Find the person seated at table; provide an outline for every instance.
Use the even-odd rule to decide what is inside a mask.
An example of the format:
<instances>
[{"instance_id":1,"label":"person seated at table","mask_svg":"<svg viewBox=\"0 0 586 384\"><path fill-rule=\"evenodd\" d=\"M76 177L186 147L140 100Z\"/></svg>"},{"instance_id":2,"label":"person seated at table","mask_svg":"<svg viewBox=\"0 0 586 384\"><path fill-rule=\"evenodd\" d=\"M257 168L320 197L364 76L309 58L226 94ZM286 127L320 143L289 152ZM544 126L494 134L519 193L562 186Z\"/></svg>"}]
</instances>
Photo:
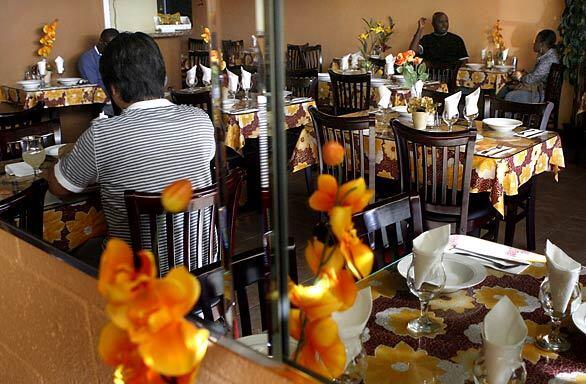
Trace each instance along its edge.
<instances>
[{"instance_id":1,"label":"person seated at table","mask_svg":"<svg viewBox=\"0 0 586 384\"><path fill-rule=\"evenodd\" d=\"M101 32L99 40L97 44L82 54L78 62L78 69L82 78L86 79L92 84L98 84L104 91L108 91L105 87L100 74L99 67L100 59L107 45L119 34L118 30L109 27Z\"/></svg>"},{"instance_id":2,"label":"person seated at table","mask_svg":"<svg viewBox=\"0 0 586 384\"><path fill-rule=\"evenodd\" d=\"M459 60L464 61L468 59L468 54L463 39L459 36L448 31L449 25L449 20L447 15L443 12L435 12L432 18L432 25L434 29L432 33L422 36L427 19L423 17L419 19L417 30L410 44L410 49L414 51L427 62L441 64L457 62Z\"/></svg>"},{"instance_id":3,"label":"person seated at table","mask_svg":"<svg viewBox=\"0 0 586 384\"><path fill-rule=\"evenodd\" d=\"M498 96L504 98L509 101L529 103L536 103L543 102L545 87L552 63L559 63L559 57L556 48L556 35L554 31L547 29L539 32L535 38L533 46L533 50L537 53L537 57L535 65L531 71L527 72L523 70L514 72L511 76L513 80L499 92Z\"/></svg>"},{"instance_id":4,"label":"person seated at table","mask_svg":"<svg viewBox=\"0 0 586 384\"><path fill-rule=\"evenodd\" d=\"M108 226L108 235L130 241L130 233L124 197L125 190L135 190L143 192L160 192L173 181L180 179L189 179L196 190L212 184L210 162L215 155L214 128L207 114L201 109L187 105L176 105L164 98L165 65L160 51L154 40L144 33L120 33L106 48L100 62L100 70L104 83L116 104L123 109L121 115L106 119L95 119L77 141L69 154L60 159L49 172L49 190L55 195L61 197L73 193L81 193L90 185L97 183L100 188L101 200ZM89 263L97 265L102 243L99 239L87 248L94 252L84 260Z\"/></svg>"}]
</instances>

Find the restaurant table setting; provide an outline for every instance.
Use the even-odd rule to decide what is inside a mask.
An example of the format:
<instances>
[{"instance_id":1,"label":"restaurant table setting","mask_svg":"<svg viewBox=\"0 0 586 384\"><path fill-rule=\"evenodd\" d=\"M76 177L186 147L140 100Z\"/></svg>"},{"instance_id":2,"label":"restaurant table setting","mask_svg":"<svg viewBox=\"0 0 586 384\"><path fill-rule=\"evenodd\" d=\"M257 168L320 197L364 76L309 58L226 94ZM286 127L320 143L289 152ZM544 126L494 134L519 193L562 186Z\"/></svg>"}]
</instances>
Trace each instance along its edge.
<instances>
[{"instance_id":1,"label":"restaurant table setting","mask_svg":"<svg viewBox=\"0 0 586 384\"><path fill-rule=\"evenodd\" d=\"M40 102L44 102L46 107L61 107L77 105L84 105L98 103L104 103L108 100L105 93L97 84L77 84L83 79L79 78L59 78L56 83L49 83L41 88L39 80L28 80L28 82L35 82L36 86L34 85L25 89L23 85L29 83L23 83L16 85L4 85L0 87L0 101L13 103L21 106L25 109L33 108Z\"/></svg>"},{"instance_id":2,"label":"restaurant table setting","mask_svg":"<svg viewBox=\"0 0 586 384\"><path fill-rule=\"evenodd\" d=\"M548 241L546 256L463 235L449 235L449 225L425 232L413 241L413 253L357 282L358 289L370 287L372 291L372 312L364 330L363 345L366 354L365 383L481 383L498 384L511 383L552 384L581 382L586 376L586 332L583 328L586 303L581 304L580 289L586 281L586 275L579 276L581 266ZM564 352L537 346L542 338L552 339L552 335L568 340L570 347ZM522 264L521 268L505 270L495 267L494 262ZM565 315L564 321L552 322L550 313ZM550 285L554 296L545 296L544 286Z\"/></svg>"},{"instance_id":3,"label":"restaurant table setting","mask_svg":"<svg viewBox=\"0 0 586 384\"><path fill-rule=\"evenodd\" d=\"M510 79L510 76L514 68L511 66L506 65L500 66L497 65L490 69L486 68L485 64L468 63L470 64L465 64L459 68L457 75L456 85L460 87L473 88L479 87L483 89L494 90L496 94L503 88Z\"/></svg>"}]
</instances>

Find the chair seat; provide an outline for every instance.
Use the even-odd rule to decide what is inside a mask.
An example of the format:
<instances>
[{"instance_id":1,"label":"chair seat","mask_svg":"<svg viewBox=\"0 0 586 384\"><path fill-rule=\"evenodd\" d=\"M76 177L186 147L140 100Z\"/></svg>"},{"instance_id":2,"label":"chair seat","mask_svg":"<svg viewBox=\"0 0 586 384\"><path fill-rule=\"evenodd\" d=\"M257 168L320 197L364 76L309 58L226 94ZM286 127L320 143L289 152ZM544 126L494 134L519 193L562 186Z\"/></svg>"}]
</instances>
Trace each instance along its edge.
<instances>
[{"instance_id":1,"label":"chair seat","mask_svg":"<svg viewBox=\"0 0 586 384\"><path fill-rule=\"evenodd\" d=\"M495 215L495 210L488 197L488 194L484 193L471 193L470 196L468 214L468 221L469 223L489 218ZM424 218L425 220L441 222L455 222L458 220L458 216L448 215L429 212L424 212Z\"/></svg>"}]
</instances>

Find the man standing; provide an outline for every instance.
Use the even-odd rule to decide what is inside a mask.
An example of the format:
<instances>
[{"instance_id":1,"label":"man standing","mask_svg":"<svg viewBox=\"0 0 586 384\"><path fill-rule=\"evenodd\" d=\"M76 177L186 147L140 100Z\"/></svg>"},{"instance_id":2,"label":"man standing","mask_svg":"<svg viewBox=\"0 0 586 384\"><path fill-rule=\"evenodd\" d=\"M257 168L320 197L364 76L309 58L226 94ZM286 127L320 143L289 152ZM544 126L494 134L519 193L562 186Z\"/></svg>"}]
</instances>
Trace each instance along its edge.
<instances>
[{"instance_id":1,"label":"man standing","mask_svg":"<svg viewBox=\"0 0 586 384\"><path fill-rule=\"evenodd\" d=\"M119 33L116 29L110 28L102 31L98 43L93 47L82 54L78 62L78 69L81 75L81 77L93 84L98 84L105 91L107 91L102 80L99 69L100 59L106 47Z\"/></svg>"},{"instance_id":2,"label":"man standing","mask_svg":"<svg viewBox=\"0 0 586 384\"><path fill-rule=\"evenodd\" d=\"M418 22L418 27L410 45L410 49L414 51L427 62L438 64L451 63L468 59L468 54L463 39L455 34L448 32L449 24L448 16L442 12L435 12L432 18L433 33L422 36L427 19L422 17Z\"/></svg>"}]
</instances>

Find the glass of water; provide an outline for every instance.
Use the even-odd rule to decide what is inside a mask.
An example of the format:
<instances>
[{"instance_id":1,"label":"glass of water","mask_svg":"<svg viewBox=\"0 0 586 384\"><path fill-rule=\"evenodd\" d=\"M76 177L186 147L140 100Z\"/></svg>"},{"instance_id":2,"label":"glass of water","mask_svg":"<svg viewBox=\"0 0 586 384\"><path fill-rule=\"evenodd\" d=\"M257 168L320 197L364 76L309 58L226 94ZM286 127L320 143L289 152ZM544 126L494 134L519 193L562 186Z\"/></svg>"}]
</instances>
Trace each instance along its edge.
<instances>
[{"instance_id":1,"label":"glass of water","mask_svg":"<svg viewBox=\"0 0 586 384\"><path fill-rule=\"evenodd\" d=\"M459 116L459 112L455 112L450 114L447 109L444 109L444 111L442 115L442 118L444 122L448 127L449 131L451 131L453 126L458 120Z\"/></svg>"},{"instance_id":2,"label":"glass of water","mask_svg":"<svg viewBox=\"0 0 586 384\"><path fill-rule=\"evenodd\" d=\"M476 112L472 111L474 113L469 113L468 109L466 107L464 110L464 117L468 123L468 127L469 129L473 129L475 126L474 122L475 120L478 116L478 110L476 107Z\"/></svg>"},{"instance_id":3,"label":"glass of water","mask_svg":"<svg viewBox=\"0 0 586 384\"><path fill-rule=\"evenodd\" d=\"M40 167L44 161L46 156L43 146L42 136L26 136L21 138L22 154L22 158L24 162L33 167L34 175L35 180L40 171Z\"/></svg>"}]
</instances>

